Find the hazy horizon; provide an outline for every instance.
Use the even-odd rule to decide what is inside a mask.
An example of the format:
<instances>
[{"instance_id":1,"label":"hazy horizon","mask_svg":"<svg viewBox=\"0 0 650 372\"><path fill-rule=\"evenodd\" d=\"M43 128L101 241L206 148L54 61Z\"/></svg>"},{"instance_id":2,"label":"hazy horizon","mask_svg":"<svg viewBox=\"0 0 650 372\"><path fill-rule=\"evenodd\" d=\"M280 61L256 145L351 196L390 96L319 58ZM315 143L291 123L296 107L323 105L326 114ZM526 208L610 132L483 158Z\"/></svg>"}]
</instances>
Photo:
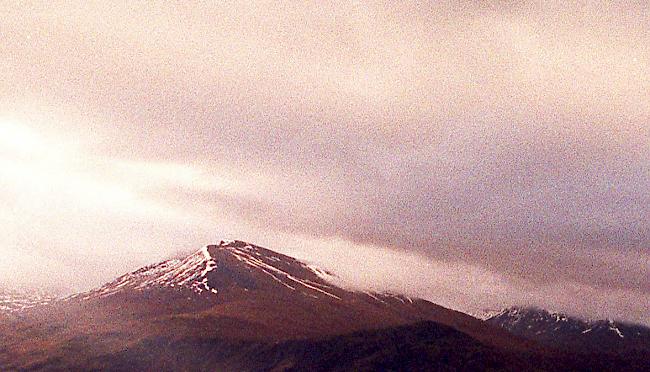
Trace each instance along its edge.
<instances>
[{"instance_id":1,"label":"hazy horizon","mask_svg":"<svg viewBox=\"0 0 650 372\"><path fill-rule=\"evenodd\" d=\"M467 312L513 305L532 305L592 318L612 318L650 324L650 6L639 1L616 5L526 1L518 3L448 2L397 5L385 2L294 4L236 2L225 5L114 2L50 4L9 2L0 6L0 254L0 284L9 287L41 287L69 292L89 289L132 269L224 239L244 240L317 263L338 274L348 284L364 288L398 291Z\"/></svg>"}]
</instances>

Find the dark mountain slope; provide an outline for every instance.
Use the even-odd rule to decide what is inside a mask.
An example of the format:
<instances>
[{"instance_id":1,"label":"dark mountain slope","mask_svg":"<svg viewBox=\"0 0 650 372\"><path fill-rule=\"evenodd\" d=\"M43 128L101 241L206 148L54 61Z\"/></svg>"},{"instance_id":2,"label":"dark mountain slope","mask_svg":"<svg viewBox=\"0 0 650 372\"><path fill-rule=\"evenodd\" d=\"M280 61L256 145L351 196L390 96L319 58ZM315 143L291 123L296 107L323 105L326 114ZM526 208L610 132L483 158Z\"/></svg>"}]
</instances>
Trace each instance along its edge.
<instances>
[{"instance_id":1,"label":"dark mountain slope","mask_svg":"<svg viewBox=\"0 0 650 372\"><path fill-rule=\"evenodd\" d=\"M57 368L112 370L155 370L168 371L181 370L191 365L193 370L231 370L235 371L258 370L300 370L304 371L349 370L428 370L435 366L435 370L520 370L532 364L525 358L489 347L454 329L431 322L424 322L411 325L377 330L364 331L321 339L295 340L273 343L227 340L220 338L184 338L174 339L160 338L148 339L120 352L96 356L79 362L56 357L41 364ZM78 344L77 351L82 352L83 344Z\"/></svg>"}]
</instances>

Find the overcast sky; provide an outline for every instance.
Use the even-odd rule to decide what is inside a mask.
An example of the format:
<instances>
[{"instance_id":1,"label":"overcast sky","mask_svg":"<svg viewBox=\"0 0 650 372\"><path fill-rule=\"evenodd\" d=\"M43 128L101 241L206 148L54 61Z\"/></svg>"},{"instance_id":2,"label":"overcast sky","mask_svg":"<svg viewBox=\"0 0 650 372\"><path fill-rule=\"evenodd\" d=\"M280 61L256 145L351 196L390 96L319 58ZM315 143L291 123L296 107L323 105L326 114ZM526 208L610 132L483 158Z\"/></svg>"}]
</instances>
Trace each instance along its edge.
<instances>
[{"instance_id":1,"label":"overcast sky","mask_svg":"<svg viewBox=\"0 0 650 372\"><path fill-rule=\"evenodd\" d=\"M650 9L643 1L615 5L557 2L437 2L415 5L364 2L350 4L253 2L206 4L183 2L46 2L7 1L0 6L0 281L7 286L41 286L68 291L87 289L140 266L226 238L242 239L322 264L351 285L407 292L465 312L525 303L591 317L612 317L650 324Z\"/></svg>"}]
</instances>

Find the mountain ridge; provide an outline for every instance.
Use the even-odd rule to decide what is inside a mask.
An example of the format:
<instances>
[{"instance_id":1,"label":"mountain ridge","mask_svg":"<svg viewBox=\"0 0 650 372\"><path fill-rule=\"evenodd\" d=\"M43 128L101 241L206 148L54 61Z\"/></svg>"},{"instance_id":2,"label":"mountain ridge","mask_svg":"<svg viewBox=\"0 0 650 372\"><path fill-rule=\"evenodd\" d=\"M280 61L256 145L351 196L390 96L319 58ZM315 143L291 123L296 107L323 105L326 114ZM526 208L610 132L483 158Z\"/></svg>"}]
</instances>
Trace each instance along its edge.
<instances>
[{"instance_id":1,"label":"mountain ridge","mask_svg":"<svg viewBox=\"0 0 650 372\"><path fill-rule=\"evenodd\" d=\"M417 369L432 363L440 367L466 369L483 365L505 370L519 370L533 367L545 370L561 370L554 366L569 367L628 365L631 371L644 361L643 356L634 355L626 359L616 356L586 355L576 359L572 353L548 348L541 343L512 333L501 327L421 299L393 294L356 291L337 286L332 274L315 266L265 248L236 240L209 245L185 256L142 267L94 289L22 310L14 317L0 317L0 367L7 370L42 369L149 369L170 370L187 369L210 370L311 370L340 365L340 369L409 368Z\"/></svg>"},{"instance_id":2,"label":"mountain ridge","mask_svg":"<svg viewBox=\"0 0 650 372\"><path fill-rule=\"evenodd\" d=\"M629 349L645 349L650 350L650 328L642 325L608 319L589 320L567 315L560 312L553 312L535 307L524 307L514 306L503 310L486 318L486 322L503 328L514 334L554 347L574 347L596 351L615 351Z\"/></svg>"}]
</instances>

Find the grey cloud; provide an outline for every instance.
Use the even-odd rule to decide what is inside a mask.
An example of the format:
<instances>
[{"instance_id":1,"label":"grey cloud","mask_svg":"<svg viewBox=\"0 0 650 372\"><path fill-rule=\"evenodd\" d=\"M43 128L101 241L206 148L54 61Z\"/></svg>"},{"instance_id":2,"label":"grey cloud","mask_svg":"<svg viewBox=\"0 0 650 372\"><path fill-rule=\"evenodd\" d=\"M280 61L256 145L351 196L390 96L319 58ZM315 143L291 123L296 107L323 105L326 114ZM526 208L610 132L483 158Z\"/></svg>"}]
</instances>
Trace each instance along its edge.
<instances>
[{"instance_id":1,"label":"grey cloud","mask_svg":"<svg viewBox=\"0 0 650 372\"><path fill-rule=\"evenodd\" d=\"M6 86L0 89L0 99L7 111L30 123L33 111L48 117L53 133L74 132L88 144L84 152L100 159L188 164L219 177L230 177L248 192L236 194L184 184L137 189L145 197L202 220L184 229L157 228L150 217L119 234L125 237L100 251L118 250L128 256L134 247L157 241L157 246L198 244L220 232L257 237L276 245L269 236L287 234L345 241L423 254L424 260L473 265L502 276L515 292L523 288L539 294L533 300L563 305L567 294L551 284L564 283L591 288L603 296L619 291L650 293L648 257L650 204L650 111L645 103L650 99L648 9L643 5L601 7L523 2L517 5L449 4L424 6L382 4L317 8L295 5L284 7L238 5L193 8L121 4L107 9L102 4L5 13L3 32L10 40L0 50ZM89 225L81 239L68 234L57 244L111 238L113 233ZM94 217L89 224L109 223L110 217ZM131 240L137 225L149 232ZM627 295L629 308L642 306ZM101 177L119 178L113 170Z\"/></svg>"}]
</instances>

